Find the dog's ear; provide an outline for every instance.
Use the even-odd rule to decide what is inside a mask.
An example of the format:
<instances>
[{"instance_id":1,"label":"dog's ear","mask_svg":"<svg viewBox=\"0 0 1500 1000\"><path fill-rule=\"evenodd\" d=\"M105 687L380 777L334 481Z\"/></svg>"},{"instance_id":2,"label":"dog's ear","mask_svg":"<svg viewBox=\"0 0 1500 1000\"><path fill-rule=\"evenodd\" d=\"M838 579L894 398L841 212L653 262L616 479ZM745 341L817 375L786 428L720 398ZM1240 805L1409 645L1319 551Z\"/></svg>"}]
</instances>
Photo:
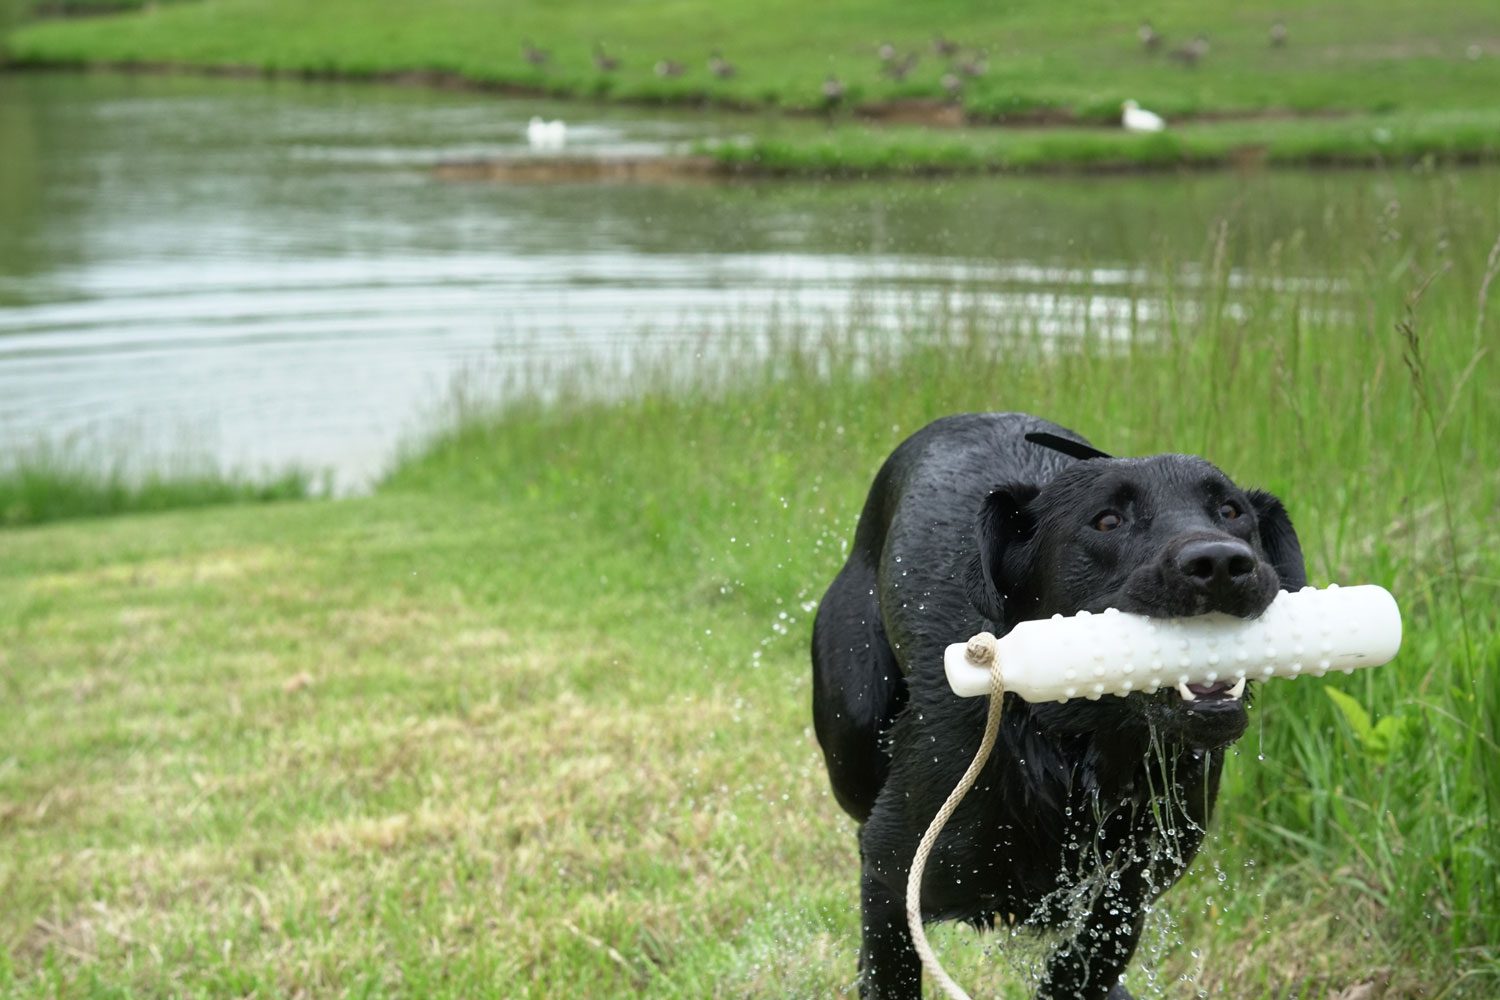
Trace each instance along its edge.
<instances>
[{"instance_id":1,"label":"dog's ear","mask_svg":"<svg viewBox=\"0 0 1500 1000\"><path fill-rule=\"evenodd\" d=\"M967 582L970 600L983 616L1004 630L1024 617L1028 606L1036 602L1031 586L1033 556L1029 544L1036 527L1035 515L1030 506L1039 493L1039 487L1029 484L1011 484L994 489L982 503L978 514L975 536L977 551Z\"/></svg>"},{"instance_id":2,"label":"dog's ear","mask_svg":"<svg viewBox=\"0 0 1500 1000\"><path fill-rule=\"evenodd\" d=\"M1110 458L1111 456L1083 442L1045 432L1031 432L1024 435L1026 441L1050 449L1080 460L1088 460L1100 458Z\"/></svg>"},{"instance_id":3,"label":"dog's ear","mask_svg":"<svg viewBox=\"0 0 1500 1000\"><path fill-rule=\"evenodd\" d=\"M1255 511L1262 550L1280 577L1282 589L1294 592L1307 585L1305 564L1297 534L1283 504L1276 496L1262 490L1251 490L1248 497Z\"/></svg>"}]
</instances>

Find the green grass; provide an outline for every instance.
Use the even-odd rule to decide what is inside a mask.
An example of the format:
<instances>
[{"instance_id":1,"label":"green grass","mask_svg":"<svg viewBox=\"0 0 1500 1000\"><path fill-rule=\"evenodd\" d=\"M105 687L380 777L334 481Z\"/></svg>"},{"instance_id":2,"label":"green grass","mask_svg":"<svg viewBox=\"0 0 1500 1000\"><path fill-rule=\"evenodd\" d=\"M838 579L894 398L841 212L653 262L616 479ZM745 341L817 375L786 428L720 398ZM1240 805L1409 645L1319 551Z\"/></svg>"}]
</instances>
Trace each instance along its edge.
<instances>
[{"instance_id":1,"label":"green grass","mask_svg":"<svg viewBox=\"0 0 1500 1000\"><path fill-rule=\"evenodd\" d=\"M1202 258L1161 261L1171 321L1126 343L1088 335L1063 347L956 312L931 317L886 347L853 329L783 343L766 364L736 350L692 382L668 360L640 370L628 401L590 399L587 372L550 402L457 403L452 429L409 457L374 497L33 527L0 535L0 864L0 993L22 996L389 994L436 996L825 996L852 983L858 929L854 830L830 798L810 730L807 643L811 608L842 559L870 476L892 446L927 420L957 410L1013 408L1048 414L1119 454L1194 451L1289 502L1316 582L1383 582L1403 603L1408 641L1395 664L1351 677L1266 685L1228 774L1211 850L1158 918L1131 984L1147 995L1183 996L1179 977L1222 997L1319 997L1364 982L1386 997L1490 998L1500 989L1500 750L1500 552L1489 541L1500 492L1500 418L1494 404L1499 207L1437 177L1372 211L1333 204L1296 233L1226 223L1206 234ZM995 940L948 928L935 935L940 953L971 991L1023 996L1021 981L984 950Z\"/></svg>"},{"instance_id":2,"label":"green grass","mask_svg":"<svg viewBox=\"0 0 1500 1000\"><path fill-rule=\"evenodd\" d=\"M1500 160L1500 111L1415 114L1359 115L1327 120L1304 119L1195 123L1154 135L1134 135L1110 128L1005 128L936 129L908 126L874 127L845 122L821 132L788 128L744 142L709 145L704 149L732 172L789 176L866 177L903 174L936 175L1069 170L1141 170L1242 165L1247 167L1310 165L1372 167L1422 163L1462 163Z\"/></svg>"},{"instance_id":3,"label":"green grass","mask_svg":"<svg viewBox=\"0 0 1500 1000\"><path fill-rule=\"evenodd\" d=\"M1500 91L1500 39L1486 4L1455 1L1416 5L1390 0L1205 5L1184 0L1164 0L1145 11L1168 40L1164 51L1201 32L1211 38L1212 50L1195 69L1141 50L1134 35L1142 10L1097 1L1065 7L1033 0L1009 4L955 3L938 8L886 0L727 4L696 0L654 5L436 0L418 5L398 0L205 0L102 19L34 24L17 31L6 42L10 58L23 65L114 65L251 68L273 72L354 77L431 74L535 92L642 102L703 103L809 110L823 107L822 82L832 74L848 85L847 105L941 99L949 61L932 53L931 39L938 32L987 55L987 72L966 82L960 101L970 121L1012 121L1039 114L1079 122L1114 122L1127 96L1174 119L1283 113L1401 113L1414 124L1402 130L1423 154L1451 144L1493 155L1493 94ZM1126 146L1115 139L1022 140L1018 158L1158 163L1207 155L1222 160L1228 147L1269 141L1274 161L1314 162L1331 149L1342 160L1369 160L1369 128L1364 121L1327 130L1318 122L1284 130L1271 123L1221 122L1216 130ZM883 155L928 165L936 158L968 164L991 139L948 139L940 132L882 141ZM882 41L922 55L910 77L900 82L884 78L875 50ZM596 41L624 62L614 74L596 70L591 53ZM706 60L718 48L738 67L733 79L717 79ZM1270 48L1266 31L1275 18L1285 18L1292 37L1286 48ZM523 57L523 40L551 53L550 62L538 68ZM665 58L687 67L680 78L660 79L652 68Z\"/></svg>"},{"instance_id":4,"label":"green grass","mask_svg":"<svg viewBox=\"0 0 1500 1000\"><path fill-rule=\"evenodd\" d=\"M140 470L124 458L107 459L93 449L64 444L28 449L0 464L0 529L71 519L240 503L260 503L309 497L317 487L314 477L297 470L260 478L223 473L201 463L181 462Z\"/></svg>"},{"instance_id":5,"label":"green grass","mask_svg":"<svg viewBox=\"0 0 1500 1000\"><path fill-rule=\"evenodd\" d=\"M1451 2L1414 7L1391 0L1236 5L1164 0L1148 12L1170 42L1205 32L1215 48L1195 70L1141 52L1134 38L1140 11L1096 2L1065 9L1035 0L1007 5L960 3L939 11L886 0L846 0L814 5L788 2L730 5L695 0L652 6L444 0L418 5L392 0L336 0L311 6L287 0L206 0L103 22L37 25L12 39L13 54L24 61L160 61L365 74L406 70L447 70L478 81L522 84L559 92L641 99L697 98L810 107L821 105L820 84L828 73L838 74L864 99L941 95L939 80L948 65L928 50L937 31L989 55L989 71L971 84L964 100L981 114L1000 115L1041 107L1116 115L1120 99L1131 95L1175 115L1211 110L1441 108L1483 108L1500 82L1500 54L1488 10L1483 5ZM901 82L883 80L874 49L883 41L925 53L913 75ZM618 74L602 75L590 59L596 40L625 62ZM718 48L739 67L734 79L720 81L707 71L707 58ZM1287 18L1293 42L1279 51L1266 45L1267 27L1278 17ZM681 78L664 80L653 74L654 63L670 57L689 67ZM523 39L553 53L548 66L535 68L522 57ZM1481 44L1480 59L1467 59L1468 45Z\"/></svg>"}]
</instances>

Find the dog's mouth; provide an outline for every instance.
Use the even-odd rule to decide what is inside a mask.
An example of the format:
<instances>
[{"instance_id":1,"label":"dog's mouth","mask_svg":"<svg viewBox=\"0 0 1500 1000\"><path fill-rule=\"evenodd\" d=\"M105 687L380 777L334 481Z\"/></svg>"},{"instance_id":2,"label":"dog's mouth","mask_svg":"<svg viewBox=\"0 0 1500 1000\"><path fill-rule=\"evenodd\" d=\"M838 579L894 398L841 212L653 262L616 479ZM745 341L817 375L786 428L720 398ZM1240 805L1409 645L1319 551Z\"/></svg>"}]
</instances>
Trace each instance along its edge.
<instances>
[{"instance_id":1,"label":"dog's mouth","mask_svg":"<svg viewBox=\"0 0 1500 1000\"><path fill-rule=\"evenodd\" d=\"M1193 708L1206 708L1221 705L1239 705L1244 695L1247 683L1244 677L1236 680L1223 680L1210 683L1177 683L1176 690L1182 701Z\"/></svg>"},{"instance_id":2,"label":"dog's mouth","mask_svg":"<svg viewBox=\"0 0 1500 1000\"><path fill-rule=\"evenodd\" d=\"M1216 713L1226 713L1245 708L1248 682L1243 678L1231 677L1207 682L1168 682L1160 691L1156 699L1159 705L1169 710L1184 710L1190 714L1210 715ZM1117 600L1109 604L1123 611L1153 618L1191 618L1203 612L1197 609L1184 613L1180 607L1150 606L1133 599L1128 590L1116 596ZM1247 619L1257 617L1264 608L1258 605L1248 609L1236 609L1232 614Z\"/></svg>"},{"instance_id":3,"label":"dog's mouth","mask_svg":"<svg viewBox=\"0 0 1500 1000\"><path fill-rule=\"evenodd\" d=\"M1241 736L1248 725L1249 683L1244 679L1230 678L1213 682L1193 683L1180 683L1162 689L1153 697L1155 709L1150 715L1170 739L1200 749L1217 749L1233 742Z\"/></svg>"}]
</instances>

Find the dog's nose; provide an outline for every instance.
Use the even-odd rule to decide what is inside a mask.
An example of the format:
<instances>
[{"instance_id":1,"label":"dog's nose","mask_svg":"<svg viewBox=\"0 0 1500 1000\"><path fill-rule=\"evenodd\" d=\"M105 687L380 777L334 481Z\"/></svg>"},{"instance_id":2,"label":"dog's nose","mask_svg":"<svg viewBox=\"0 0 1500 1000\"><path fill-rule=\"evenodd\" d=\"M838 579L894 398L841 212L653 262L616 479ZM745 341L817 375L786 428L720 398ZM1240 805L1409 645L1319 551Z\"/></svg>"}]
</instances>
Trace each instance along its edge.
<instances>
[{"instance_id":1,"label":"dog's nose","mask_svg":"<svg viewBox=\"0 0 1500 1000\"><path fill-rule=\"evenodd\" d=\"M1190 542L1179 551L1176 558L1177 569L1193 586L1211 595L1228 594L1251 582L1255 574L1256 560L1253 551L1243 542L1233 539L1211 539Z\"/></svg>"}]
</instances>

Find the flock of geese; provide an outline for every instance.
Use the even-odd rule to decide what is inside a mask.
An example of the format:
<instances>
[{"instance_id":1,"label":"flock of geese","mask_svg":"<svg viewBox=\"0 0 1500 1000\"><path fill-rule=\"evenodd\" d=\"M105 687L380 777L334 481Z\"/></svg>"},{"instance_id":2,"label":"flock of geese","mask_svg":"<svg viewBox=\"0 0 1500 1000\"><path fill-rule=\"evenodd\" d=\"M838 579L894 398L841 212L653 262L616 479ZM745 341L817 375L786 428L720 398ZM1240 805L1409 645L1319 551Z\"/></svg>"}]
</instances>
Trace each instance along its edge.
<instances>
[{"instance_id":1,"label":"flock of geese","mask_svg":"<svg viewBox=\"0 0 1500 1000\"><path fill-rule=\"evenodd\" d=\"M600 42L595 41L592 51L592 60L596 70L602 74L611 74L621 69L624 62L617 56L611 55ZM735 78L737 71L736 66L722 56L722 51L715 49L707 60L707 68L714 77L724 80ZM537 47L526 39L522 44L522 56L528 64L539 69L545 68L552 63L552 52ZM686 64L677 60L663 58L654 63L653 70L655 75L662 78L674 78L682 76L687 70Z\"/></svg>"},{"instance_id":2,"label":"flock of geese","mask_svg":"<svg viewBox=\"0 0 1500 1000\"><path fill-rule=\"evenodd\" d=\"M1180 45L1167 51L1166 56L1190 68L1195 66L1209 54L1211 47L1207 36L1200 34ZM1137 30L1137 37L1142 48L1147 54L1155 54L1161 51L1164 45L1164 38L1149 21L1144 21ZM1289 39L1289 31L1284 21L1277 20L1268 28L1268 42L1271 48L1285 48Z\"/></svg>"},{"instance_id":3,"label":"flock of geese","mask_svg":"<svg viewBox=\"0 0 1500 1000\"><path fill-rule=\"evenodd\" d=\"M938 83L950 99L960 98L966 81L984 76L989 68L987 51L977 48L967 49L940 33L933 37L930 47L932 55L947 63ZM895 82L904 81L924 56L918 48L903 52L887 41L875 47L882 77ZM566 142L566 123L533 117L527 127L528 144L537 149L560 149ZM1164 131L1167 123L1160 115L1140 107L1134 99L1122 102L1121 126L1129 132L1152 133ZM1200 34L1165 52L1168 58L1194 69L1210 52L1209 39ZM849 89L839 77L830 73L821 84L820 95L824 106L831 110L844 102ZM1163 51L1165 39L1148 20L1141 23L1136 34L1142 50L1150 56ZM622 69L622 60L596 41L591 52L594 65L599 74L612 74ZM706 60L706 68L715 79L728 80L737 77L737 67L715 48ZM530 65L542 70L551 64L553 54L525 39L522 44L522 57ZM688 70L682 61L664 58L653 63L653 74L664 79L679 78ZM1273 48L1285 47L1289 38L1286 24L1278 19L1268 29L1268 43Z\"/></svg>"},{"instance_id":4,"label":"flock of geese","mask_svg":"<svg viewBox=\"0 0 1500 1000\"><path fill-rule=\"evenodd\" d=\"M1158 114L1141 108L1135 100L1125 100L1122 105L1121 126L1128 131L1140 133L1162 132L1166 126L1165 120ZM1201 34L1166 52L1167 57L1189 68L1194 68L1209 54L1211 46L1207 37ZM1137 28L1137 37L1144 52L1152 56L1161 51L1164 45L1164 38L1148 20ZM1277 20L1268 28L1268 42L1271 48L1285 48L1290 35L1284 21Z\"/></svg>"}]
</instances>

